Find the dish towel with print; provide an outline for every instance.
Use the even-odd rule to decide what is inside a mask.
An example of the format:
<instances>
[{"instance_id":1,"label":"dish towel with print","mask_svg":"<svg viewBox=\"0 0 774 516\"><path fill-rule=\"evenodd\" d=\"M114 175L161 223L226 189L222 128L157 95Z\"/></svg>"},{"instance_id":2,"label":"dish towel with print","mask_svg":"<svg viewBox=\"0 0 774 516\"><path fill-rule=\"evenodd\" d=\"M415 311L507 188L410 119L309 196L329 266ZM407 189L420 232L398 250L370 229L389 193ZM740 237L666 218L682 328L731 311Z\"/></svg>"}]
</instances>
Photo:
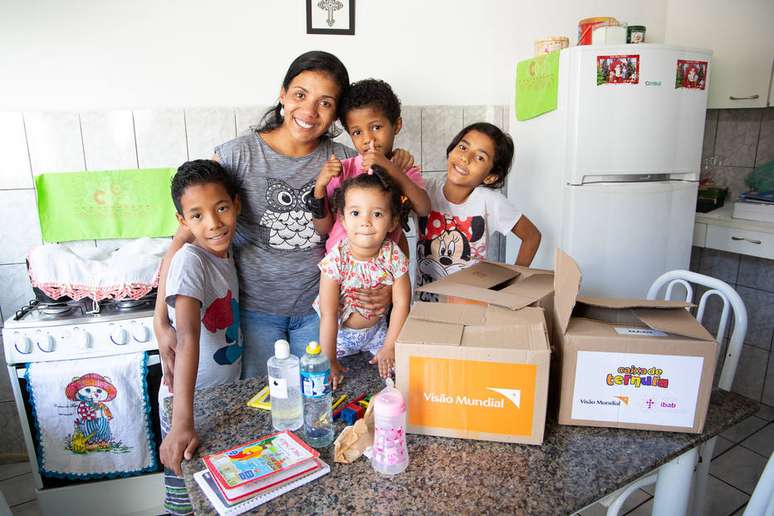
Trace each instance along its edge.
<instances>
[{"instance_id":1,"label":"dish towel with print","mask_svg":"<svg viewBox=\"0 0 774 516\"><path fill-rule=\"evenodd\" d=\"M113 478L133 475L156 470L157 462L150 417L150 407L146 382L147 356L144 352L88 359L30 363L25 372L36 432L40 473L44 476L71 479Z\"/></svg>"},{"instance_id":2,"label":"dish towel with print","mask_svg":"<svg viewBox=\"0 0 774 516\"><path fill-rule=\"evenodd\" d=\"M52 299L58 299L64 295L76 300L88 297L98 302L107 299L139 299L158 286L159 274L162 258L169 245L169 239L140 238L129 242L116 249L108 249L77 247L71 247L66 244L46 244L33 248L28 255L28 271L32 286L41 290Z\"/></svg>"}]
</instances>

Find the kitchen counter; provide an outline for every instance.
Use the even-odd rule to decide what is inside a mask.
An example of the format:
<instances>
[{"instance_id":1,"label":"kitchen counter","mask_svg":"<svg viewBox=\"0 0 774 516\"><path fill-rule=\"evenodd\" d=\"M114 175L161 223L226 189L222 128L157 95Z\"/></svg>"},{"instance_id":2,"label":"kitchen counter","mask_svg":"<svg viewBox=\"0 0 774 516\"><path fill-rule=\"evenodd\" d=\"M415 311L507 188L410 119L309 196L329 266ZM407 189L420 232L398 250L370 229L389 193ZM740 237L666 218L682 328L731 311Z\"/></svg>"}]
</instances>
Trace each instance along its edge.
<instances>
[{"instance_id":1,"label":"kitchen counter","mask_svg":"<svg viewBox=\"0 0 774 516\"><path fill-rule=\"evenodd\" d=\"M693 237L693 246L704 247L729 252L769 259L774 259L774 223L733 218L733 202L730 202L722 207L707 213L696 213Z\"/></svg>"},{"instance_id":2,"label":"kitchen counter","mask_svg":"<svg viewBox=\"0 0 774 516\"><path fill-rule=\"evenodd\" d=\"M414 435L408 434L410 464L405 472L391 479L376 474L365 457L350 465L333 463L333 446L321 452L321 458L332 466L331 473L257 508L259 512L338 513L463 513L568 514L579 510L681 454L756 412L759 404L734 393L716 390L713 394L703 435L564 426L548 421L543 446L521 445ZM205 469L201 457L260 437L271 432L270 412L248 408L245 404L267 381L251 378L234 384L199 391L195 404L195 413L201 444L194 459L183 464L184 477L197 514L214 514L212 507L193 479L193 473ZM375 367L367 364L364 356L356 356L342 361L351 370L341 391L353 396L365 391L372 395L384 386ZM345 426L337 421L336 434Z\"/></svg>"}]
</instances>

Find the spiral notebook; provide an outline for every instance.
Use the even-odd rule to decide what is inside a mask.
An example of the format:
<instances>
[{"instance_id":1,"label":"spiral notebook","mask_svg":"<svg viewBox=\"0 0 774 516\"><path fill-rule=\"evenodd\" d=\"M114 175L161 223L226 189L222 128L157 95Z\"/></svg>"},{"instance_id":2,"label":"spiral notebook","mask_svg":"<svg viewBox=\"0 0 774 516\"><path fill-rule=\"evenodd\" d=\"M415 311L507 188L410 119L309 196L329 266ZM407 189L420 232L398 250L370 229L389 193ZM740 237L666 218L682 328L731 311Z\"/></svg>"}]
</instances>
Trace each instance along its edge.
<instances>
[{"instance_id":1,"label":"spiral notebook","mask_svg":"<svg viewBox=\"0 0 774 516\"><path fill-rule=\"evenodd\" d=\"M319 468L315 468L311 473L301 476L280 485L259 493L245 501L232 504L223 496L215 480L207 469L194 474L194 478L218 514L222 516L229 516L241 514L272 500L296 488L306 484L329 473L331 466L318 459L313 459L319 464Z\"/></svg>"}]
</instances>

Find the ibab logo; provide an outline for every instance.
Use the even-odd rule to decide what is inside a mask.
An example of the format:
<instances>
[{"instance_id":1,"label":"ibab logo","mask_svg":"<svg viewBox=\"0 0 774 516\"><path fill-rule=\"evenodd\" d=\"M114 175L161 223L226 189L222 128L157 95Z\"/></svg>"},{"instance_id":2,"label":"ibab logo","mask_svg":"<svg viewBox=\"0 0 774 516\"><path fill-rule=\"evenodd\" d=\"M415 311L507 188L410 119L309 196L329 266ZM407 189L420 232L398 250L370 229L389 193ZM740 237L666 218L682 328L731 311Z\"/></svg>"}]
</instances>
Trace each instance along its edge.
<instances>
[{"instance_id":1,"label":"ibab logo","mask_svg":"<svg viewBox=\"0 0 774 516\"><path fill-rule=\"evenodd\" d=\"M482 432L515 435L531 435L537 365L419 357L410 357L409 362L409 424Z\"/></svg>"}]
</instances>

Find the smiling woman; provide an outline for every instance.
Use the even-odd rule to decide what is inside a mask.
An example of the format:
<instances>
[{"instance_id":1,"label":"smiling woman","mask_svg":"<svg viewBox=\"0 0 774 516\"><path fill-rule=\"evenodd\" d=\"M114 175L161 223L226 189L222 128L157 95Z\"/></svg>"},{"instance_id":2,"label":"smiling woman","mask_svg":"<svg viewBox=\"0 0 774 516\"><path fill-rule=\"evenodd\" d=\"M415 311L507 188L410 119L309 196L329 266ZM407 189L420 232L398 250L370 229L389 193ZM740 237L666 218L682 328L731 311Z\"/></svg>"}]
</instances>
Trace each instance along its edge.
<instances>
[{"instance_id":1,"label":"smiling woman","mask_svg":"<svg viewBox=\"0 0 774 516\"><path fill-rule=\"evenodd\" d=\"M307 200L322 165L333 155L343 159L354 155L355 151L331 140L331 127L338 116L341 98L349 86L349 75L340 60L328 52L312 51L301 55L292 62L282 82L277 104L267 110L257 130L216 147L214 159L220 162L239 184L242 210L238 218L233 248L240 281L240 321L244 342L242 377L266 375L266 362L273 352L274 341L281 339L289 340L293 354L300 356L309 341L319 339L319 318L311 306L319 288L320 273L317 264L323 256L324 248L321 237L315 232ZM155 327L167 377L174 359L175 337L168 324L163 292L159 291ZM191 232L180 229L164 263L190 236ZM380 300L377 293L376 303L383 308L389 299Z\"/></svg>"}]
</instances>

